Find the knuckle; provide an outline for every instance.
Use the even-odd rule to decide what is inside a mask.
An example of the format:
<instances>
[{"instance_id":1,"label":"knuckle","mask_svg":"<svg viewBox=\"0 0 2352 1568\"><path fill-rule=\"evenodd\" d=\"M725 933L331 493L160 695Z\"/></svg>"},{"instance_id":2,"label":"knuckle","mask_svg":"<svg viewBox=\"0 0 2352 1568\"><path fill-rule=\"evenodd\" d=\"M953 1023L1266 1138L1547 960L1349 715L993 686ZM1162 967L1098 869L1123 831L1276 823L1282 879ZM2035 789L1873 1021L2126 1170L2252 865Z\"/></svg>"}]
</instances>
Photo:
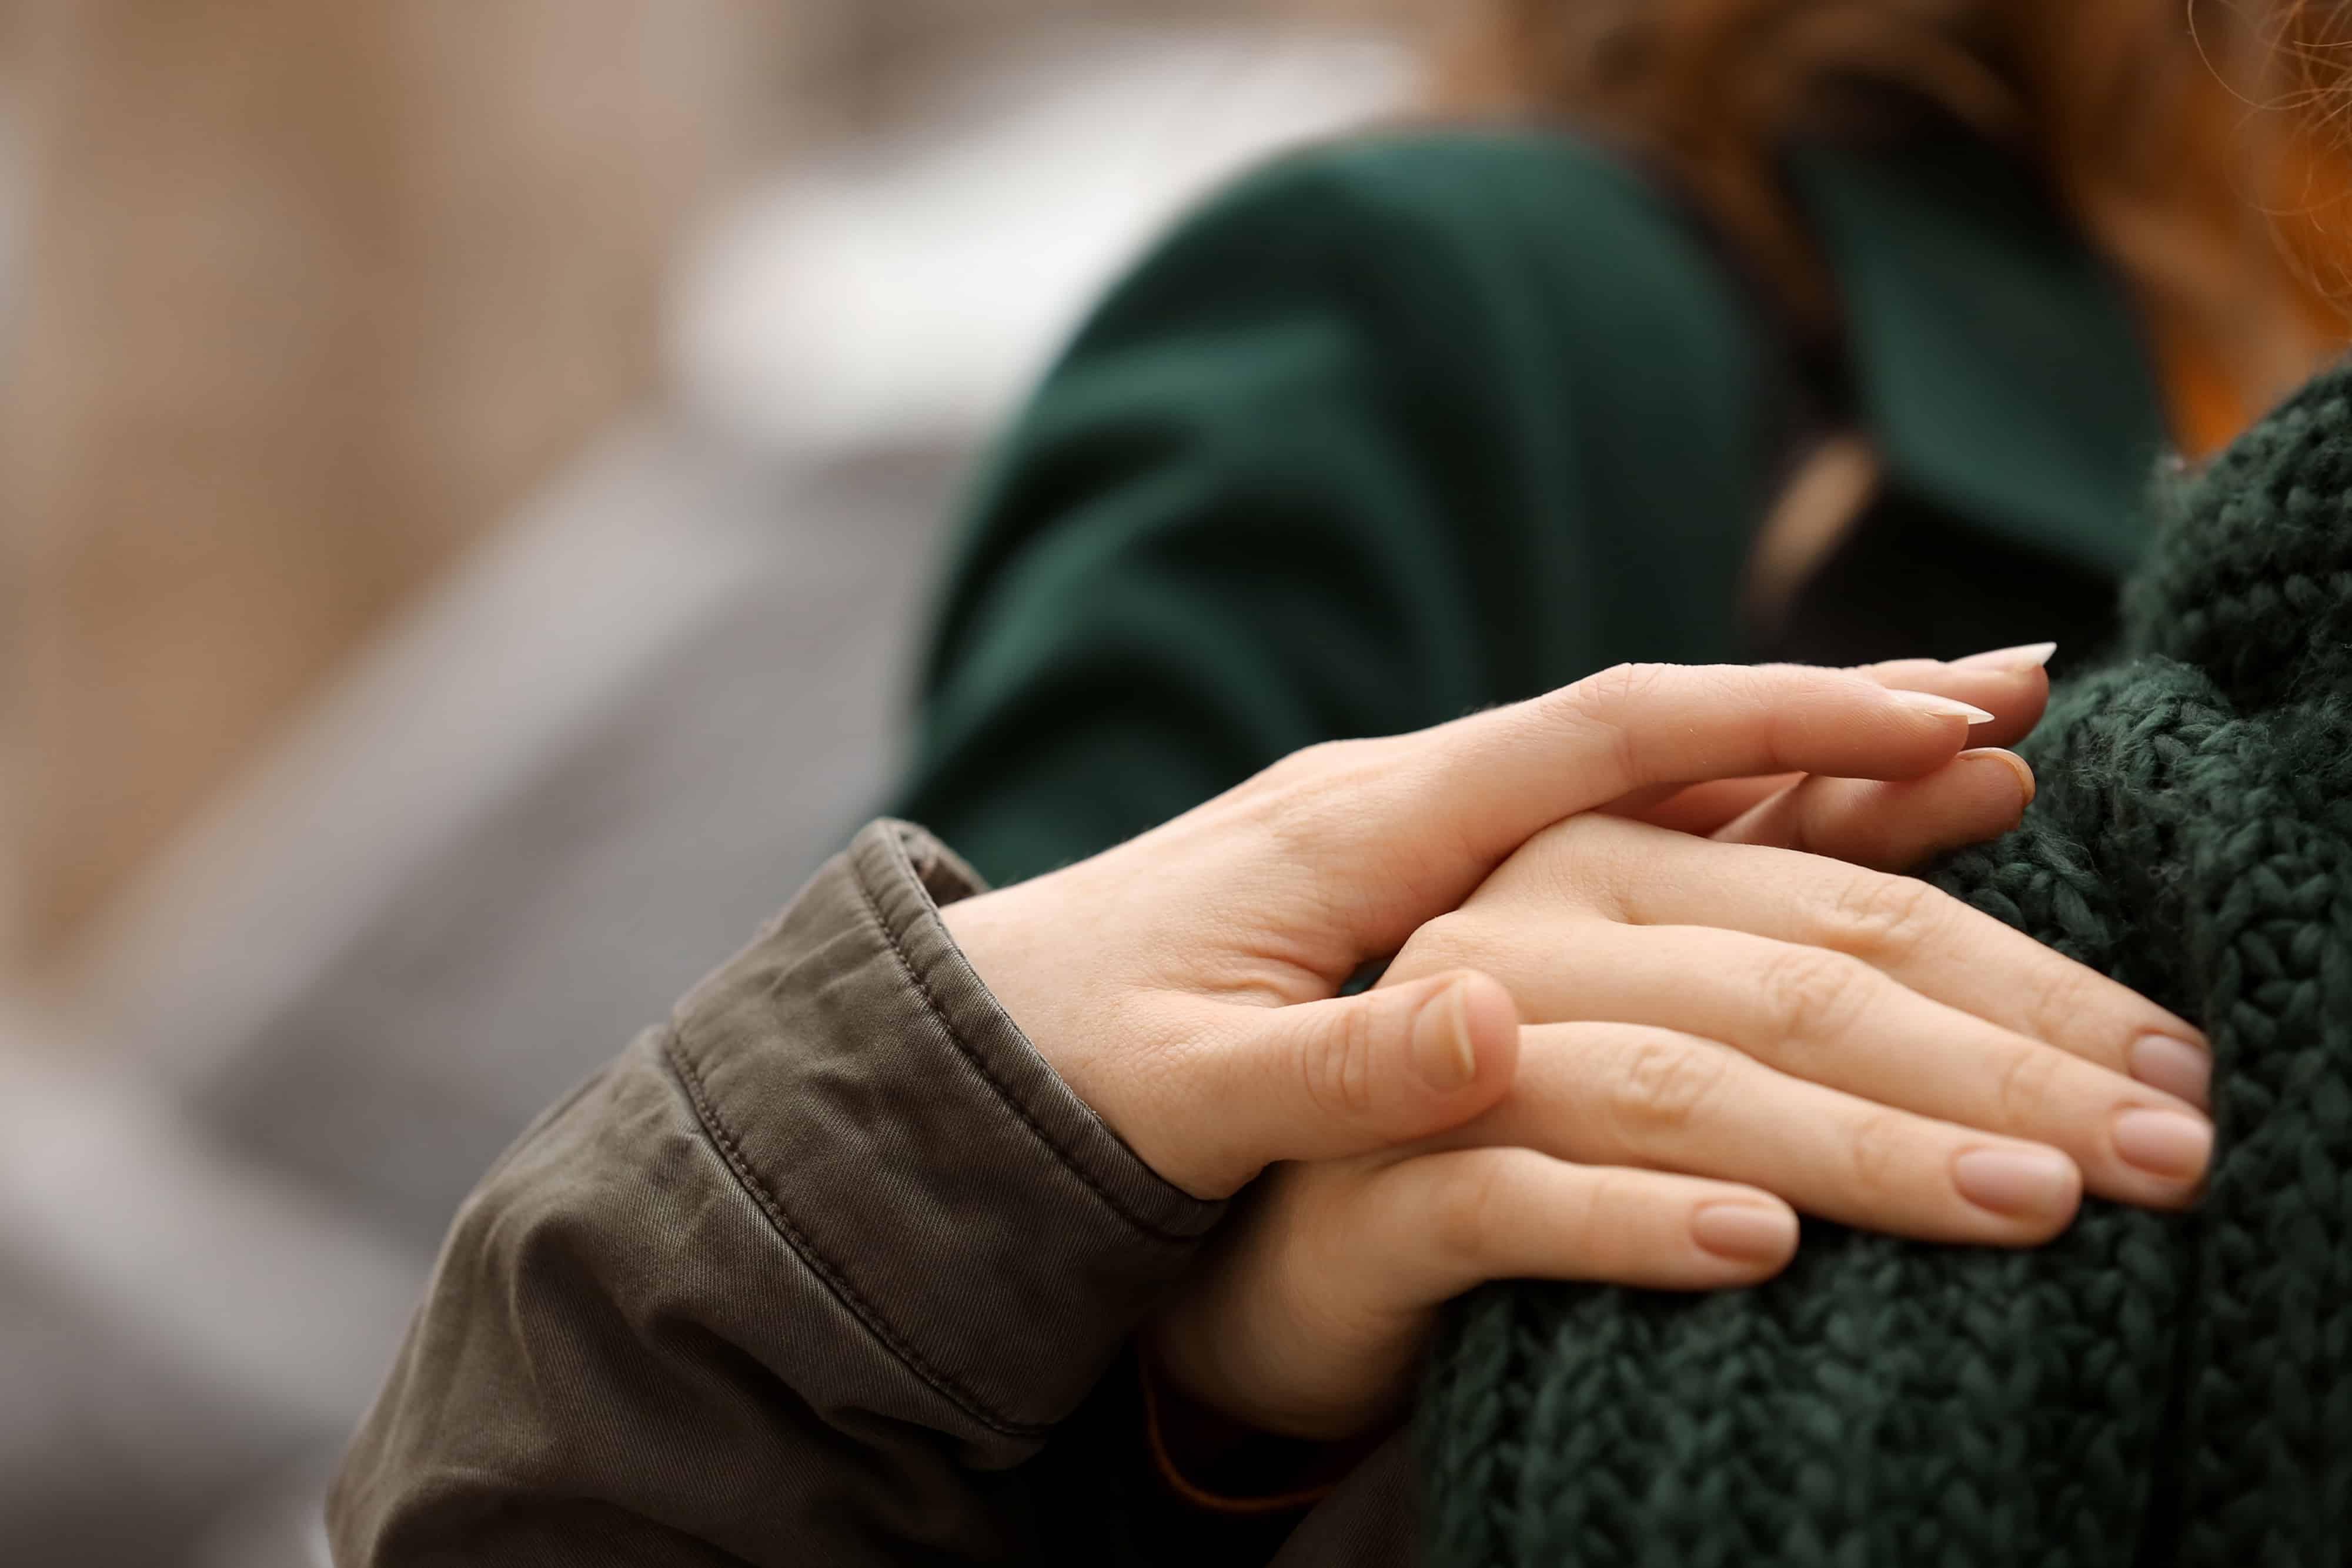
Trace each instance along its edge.
<instances>
[{"instance_id":1,"label":"knuckle","mask_svg":"<svg viewBox=\"0 0 2352 1568\"><path fill-rule=\"evenodd\" d=\"M2001 1070L1994 1102L1998 1113L2009 1126L2029 1125L2047 1122L2046 1107L2058 1090L2067 1061L2055 1051L2042 1047L2024 1047L2015 1051Z\"/></svg>"},{"instance_id":2,"label":"knuckle","mask_svg":"<svg viewBox=\"0 0 2352 1568\"><path fill-rule=\"evenodd\" d=\"M1415 930L1391 965L1389 974L1396 979L1409 979L1459 967L1476 967L1475 956L1482 951L1475 917L1459 909L1432 918Z\"/></svg>"},{"instance_id":3,"label":"knuckle","mask_svg":"<svg viewBox=\"0 0 2352 1568\"><path fill-rule=\"evenodd\" d=\"M1687 1131L1702 1108L1722 1082L1728 1059L1722 1052L1701 1045L1655 1037L1636 1039L1623 1052L1609 1098L1612 1118L1625 1141L1637 1148Z\"/></svg>"},{"instance_id":4,"label":"knuckle","mask_svg":"<svg viewBox=\"0 0 2352 1568\"><path fill-rule=\"evenodd\" d=\"M1372 1110L1373 1060L1377 1047L1375 1009L1360 1005L1343 1009L1330 1028L1316 1031L1299 1056L1307 1102L1323 1114L1346 1123L1361 1122Z\"/></svg>"},{"instance_id":5,"label":"knuckle","mask_svg":"<svg viewBox=\"0 0 2352 1568\"><path fill-rule=\"evenodd\" d=\"M1293 755L1300 759L1302 767L1338 768L1343 768L1361 752L1362 747L1359 740L1342 737L1334 737L1313 743Z\"/></svg>"},{"instance_id":6,"label":"knuckle","mask_svg":"<svg viewBox=\"0 0 2352 1568\"><path fill-rule=\"evenodd\" d=\"M1565 688L1559 698L1567 716L1602 733L1609 746L1612 760L1622 779L1638 779L1641 776L1636 733L1638 717L1664 697L1675 678L1676 667L1669 664L1625 663L1608 667Z\"/></svg>"},{"instance_id":7,"label":"knuckle","mask_svg":"<svg viewBox=\"0 0 2352 1568\"><path fill-rule=\"evenodd\" d=\"M1603 813L1588 811L1556 824L1526 848L1538 850L1542 895L1566 908L1596 911L1617 911L1627 904L1627 884L1641 874L1642 867L1629 862L1627 822Z\"/></svg>"},{"instance_id":8,"label":"knuckle","mask_svg":"<svg viewBox=\"0 0 2352 1568\"><path fill-rule=\"evenodd\" d=\"M1549 826L1526 841L1481 884L1469 902L1472 907L1516 906L1519 913L1607 909L1617 902L1616 885L1624 879L1623 821L1601 812L1580 812Z\"/></svg>"},{"instance_id":9,"label":"knuckle","mask_svg":"<svg viewBox=\"0 0 2352 1568\"><path fill-rule=\"evenodd\" d=\"M1591 718L1617 721L1656 695L1674 666L1653 663L1621 663L1598 671L1566 688L1564 695L1570 706Z\"/></svg>"},{"instance_id":10,"label":"knuckle","mask_svg":"<svg viewBox=\"0 0 2352 1568\"><path fill-rule=\"evenodd\" d=\"M1769 1013L1788 1038L1820 1040L1836 1036L1849 1025L1862 1000L1871 975L1864 965L1845 955L1819 948L1798 946L1770 959L1760 977L1760 992Z\"/></svg>"},{"instance_id":11,"label":"knuckle","mask_svg":"<svg viewBox=\"0 0 2352 1568\"><path fill-rule=\"evenodd\" d=\"M1570 864L1609 846L1621 836L1626 824L1622 820L1600 811L1586 811L1560 820L1526 841L1520 852L1532 852L1555 862Z\"/></svg>"},{"instance_id":12,"label":"knuckle","mask_svg":"<svg viewBox=\"0 0 2352 1568\"><path fill-rule=\"evenodd\" d=\"M1947 895L1927 883L1908 877L1865 873L1845 880L1835 894L1830 921L1833 938L1845 950L1891 958L1920 951L1933 940L1943 922L1948 902Z\"/></svg>"},{"instance_id":13,"label":"knuckle","mask_svg":"<svg viewBox=\"0 0 2352 1568\"><path fill-rule=\"evenodd\" d=\"M1387 768L1374 741L1341 740L1318 743L1278 760L1235 791L1244 817L1265 842L1269 863L1323 866L1352 858L1365 847L1370 828L1364 803Z\"/></svg>"},{"instance_id":14,"label":"knuckle","mask_svg":"<svg viewBox=\"0 0 2352 1568\"><path fill-rule=\"evenodd\" d=\"M2053 1041L2084 1036L2085 1021L2094 1016L2098 1007L2087 972L2064 960L2036 965L2024 981L2024 1005L2031 1033L2042 1040Z\"/></svg>"},{"instance_id":15,"label":"knuckle","mask_svg":"<svg viewBox=\"0 0 2352 1568\"><path fill-rule=\"evenodd\" d=\"M1623 1238L1613 1219L1627 1204L1634 1176L1632 1173L1611 1167L1590 1169L1570 1190L1554 1223L1570 1250L1583 1258L1589 1266L1604 1271L1621 1261L1624 1251Z\"/></svg>"},{"instance_id":16,"label":"knuckle","mask_svg":"<svg viewBox=\"0 0 2352 1568\"><path fill-rule=\"evenodd\" d=\"M1910 1129L1906 1118L1892 1110L1874 1109L1860 1114L1849 1127L1846 1146L1849 1179L1855 1192L1867 1198L1885 1198L1898 1192L1906 1167Z\"/></svg>"},{"instance_id":17,"label":"knuckle","mask_svg":"<svg viewBox=\"0 0 2352 1568\"><path fill-rule=\"evenodd\" d=\"M1506 1224L1506 1166L1498 1156L1459 1161L1446 1178L1439 1193L1433 1227L1433 1240L1442 1252L1462 1263L1475 1265L1496 1253Z\"/></svg>"},{"instance_id":18,"label":"knuckle","mask_svg":"<svg viewBox=\"0 0 2352 1568\"><path fill-rule=\"evenodd\" d=\"M1313 804L1324 796L1334 779L1344 777L1353 764L1349 748L1356 743L1344 741L1324 741L1295 751L1272 763L1242 787L1255 805L1278 820Z\"/></svg>"},{"instance_id":19,"label":"knuckle","mask_svg":"<svg viewBox=\"0 0 2352 1568\"><path fill-rule=\"evenodd\" d=\"M1256 777L1258 781L1267 783L1287 783L1305 778L1318 777L1344 760L1347 748L1351 743L1342 740L1326 740L1308 745L1288 753L1262 770Z\"/></svg>"}]
</instances>

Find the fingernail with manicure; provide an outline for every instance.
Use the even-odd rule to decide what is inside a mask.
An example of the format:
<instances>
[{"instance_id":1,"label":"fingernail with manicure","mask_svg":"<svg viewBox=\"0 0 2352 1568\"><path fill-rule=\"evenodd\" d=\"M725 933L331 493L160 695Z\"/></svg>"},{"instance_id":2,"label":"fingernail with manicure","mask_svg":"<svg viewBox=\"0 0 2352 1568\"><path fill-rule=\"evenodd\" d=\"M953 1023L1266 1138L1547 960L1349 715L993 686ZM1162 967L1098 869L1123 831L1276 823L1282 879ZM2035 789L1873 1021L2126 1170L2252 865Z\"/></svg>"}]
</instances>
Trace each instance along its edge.
<instances>
[{"instance_id":1,"label":"fingernail with manicure","mask_svg":"<svg viewBox=\"0 0 2352 1568\"><path fill-rule=\"evenodd\" d=\"M1469 1083L1475 1075L1476 1067L1467 1009L1468 982L1457 980L1422 1006L1414 1019L1412 1053L1415 1070L1430 1088L1451 1094Z\"/></svg>"},{"instance_id":2,"label":"fingernail with manicure","mask_svg":"<svg viewBox=\"0 0 2352 1568\"><path fill-rule=\"evenodd\" d=\"M2124 1161L2149 1174L2170 1180L2191 1181L2202 1176L2212 1149L2212 1126L2202 1118L2174 1111L2144 1108L2126 1111L2117 1116L2111 1130L2116 1153Z\"/></svg>"},{"instance_id":3,"label":"fingernail with manicure","mask_svg":"<svg viewBox=\"0 0 2352 1568\"><path fill-rule=\"evenodd\" d=\"M2047 666L2058 645L2054 641L1978 653L1948 662L1954 668L1980 669L2020 673Z\"/></svg>"},{"instance_id":4,"label":"fingernail with manicure","mask_svg":"<svg viewBox=\"0 0 2352 1568\"><path fill-rule=\"evenodd\" d=\"M1909 691L1895 691L1889 695L1906 706L1937 717L1967 719L1971 725L1993 722L1997 716L1968 704L1933 694Z\"/></svg>"},{"instance_id":5,"label":"fingernail with manicure","mask_svg":"<svg viewBox=\"0 0 2352 1568\"><path fill-rule=\"evenodd\" d=\"M2172 1037L2150 1034L2137 1040L2126 1056L2130 1074L2142 1082L2203 1108L2209 1105L2211 1063L2208 1051Z\"/></svg>"},{"instance_id":6,"label":"fingernail with manicure","mask_svg":"<svg viewBox=\"0 0 2352 1568\"><path fill-rule=\"evenodd\" d=\"M1701 1207L1692 1218L1691 1234L1700 1248L1719 1257L1742 1263L1776 1262L1790 1255L1799 1238L1796 1217L1788 1210L1742 1203L1717 1203Z\"/></svg>"},{"instance_id":7,"label":"fingernail with manicure","mask_svg":"<svg viewBox=\"0 0 2352 1568\"><path fill-rule=\"evenodd\" d=\"M2079 1176L2071 1160L2055 1150L1978 1148L1962 1154L1953 1162L1954 1185L1970 1203L1995 1213L2016 1218L2047 1218L2068 1211L2078 1198Z\"/></svg>"},{"instance_id":8,"label":"fingernail with manicure","mask_svg":"<svg viewBox=\"0 0 2352 1568\"><path fill-rule=\"evenodd\" d=\"M2001 763L2013 776L2020 789L2024 805L2032 805L2037 791L2037 782L2030 766L2014 754L1999 748L1980 748L1960 752L1957 760L1991 759Z\"/></svg>"}]
</instances>

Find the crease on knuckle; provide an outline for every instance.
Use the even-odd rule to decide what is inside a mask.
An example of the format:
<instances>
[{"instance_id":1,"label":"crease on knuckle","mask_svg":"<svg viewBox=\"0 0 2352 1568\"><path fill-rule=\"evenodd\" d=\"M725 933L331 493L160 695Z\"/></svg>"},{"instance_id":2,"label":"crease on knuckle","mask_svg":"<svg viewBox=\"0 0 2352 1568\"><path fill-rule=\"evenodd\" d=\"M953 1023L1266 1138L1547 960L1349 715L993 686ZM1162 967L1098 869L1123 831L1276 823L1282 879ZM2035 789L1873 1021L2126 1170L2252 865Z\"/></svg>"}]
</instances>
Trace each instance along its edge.
<instances>
[{"instance_id":1,"label":"crease on knuckle","mask_svg":"<svg viewBox=\"0 0 2352 1568\"><path fill-rule=\"evenodd\" d=\"M1479 956L1492 949L1493 943L1481 941L1479 917L1459 909L1435 916L1423 924L1412 934L1389 967L1387 977L1391 982L1413 979L1458 968L1479 968Z\"/></svg>"},{"instance_id":2,"label":"crease on knuckle","mask_svg":"<svg viewBox=\"0 0 2352 1568\"><path fill-rule=\"evenodd\" d=\"M1318 858L1350 848L1363 839L1365 816L1360 790L1391 771L1391 762L1372 741L1354 740L1322 741L1283 757L1236 789L1279 851Z\"/></svg>"},{"instance_id":3,"label":"crease on knuckle","mask_svg":"<svg viewBox=\"0 0 2352 1568\"><path fill-rule=\"evenodd\" d=\"M1308 1102L1325 1113L1352 1124L1368 1119L1372 1108L1372 1063L1376 1047L1374 1009L1359 1005L1343 1010L1335 1027L1318 1032L1310 1047L1298 1054Z\"/></svg>"},{"instance_id":4,"label":"crease on knuckle","mask_svg":"<svg viewBox=\"0 0 2352 1568\"><path fill-rule=\"evenodd\" d=\"M1562 695L1568 706L1591 718L1604 722L1614 721L1654 695L1669 665L1627 662L1607 666L1565 687Z\"/></svg>"},{"instance_id":5,"label":"crease on knuckle","mask_svg":"<svg viewBox=\"0 0 2352 1568\"><path fill-rule=\"evenodd\" d=\"M1895 959L1918 952L1933 940L1945 917L1947 896L1927 883L1899 875L1864 874L1846 881L1834 895L1830 922L1832 938L1844 951Z\"/></svg>"},{"instance_id":6,"label":"crease on knuckle","mask_svg":"<svg viewBox=\"0 0 2352 1568\"><path fill-rule=\"evenodd\" d=\"M1559 695L1563 713L1575 722L1602 733L1610 748L1611 761L1622 779L1636 783L1646 781L1641 767L1641 749L1635 739L1634 717L1656 704L1675 677L1675 666L1654 663L1623 663L1605 668L1571 685Z\"/></svg>"},{"instance_id":7,"label":"crease on knuckle","mask_svg":"<svg viewBox=\"0 0 2352 1568\"><path fill-rule=\"evenodd\" d=\"M1841 953L1800 946L1772 958L1760 976L1760 991L1770 1017L1788 1040L1817 1042L1835 1038L1850 1026L1864 997L1870 972L1858 960Z\"/></svg>"},{"instance_id":8,"label":"crease on knuckle","mask_svg":"<svg viewBox=\"0 0 2352 1568\"><path fill-rule=\"evenodd\" d=\"M2051 1042L2084 1036L2084 1019L2096 1011L2096 999L2084 973L2063 959L2054 964L2033 964L2024 980L2024 1014L2030 1034Z\"/></svg>"},{"instance_id":9,"label":"crease on knuckle","mask_svg":"<svg viewBox=\"0 0 2352 1568\"><path fill-rule=\"evenodd\" d=\"M1606 911L1620 900L1616 885L1623 881L1622 821L1603 812L1584 811L1555 822L1524 841L1483 883L1468 902L1471 908L1512 909L1517 915Z\"/></svg>"},{"instance_id":10,"label":"crease on knuckle","mask_svg":"<svg viewBox=\"0 0 2352 1568\"><path fill-rule=\"evenodd\" d=\"M1911 1140L1909 1120L1898 1112L1875 1107L1857 1116L1847 1130L1846 1157L1852 1190L1868 1198L1880 1199L1895 1197L1902 1186Z\"/></svg>"},{"instance_id":11,"label":"crease on knuckle","mask_svg":"<svg viewBox=\"0 0 2352 1568\"><path fill-rule=\"evenodd\" d=\"M1294 882L1314 903L1325 925L1344 924L1360 901L1356 890L1365 883L1367 868L1398 853L1397 834L1381 828L1398 795L1399 757L1381 741L1342 740L1318 743L1280 759L1227 796L1255 863Z\"/></svg>"},{"instance_id":12,"label":"crease on knuckle","mask_svg":"<svg viewBox=\"0 0 2352 1568\"><path fill-rule=\"evenodd\" d=\"M1658 1037L1641 1037L1632 1041L1623 1051L1609 1100L1612 1124L1621 1145L1632 1153L1652 1153L1659 1143L1686 1133L1723 1082L1729 1057L1711 1049Z\"/></svg>"},{"instance_id":13,"label":"crease on knuckle","mask_svg":"<svg viewBox=\"0 0 2352 1568\"><path fill-rule=\"evenodd\" d=\"M2066 1062L2055 1050L2036 1046L2020 1047L2003 1067L1996 1087L1994 1106L2008 1127L2038 1125L2048 1122L2048 1105L2058 1091Z\"/></svg>"},{"instance_id":14,"label":"crease on knuckle","mask_svg":"<svg viewBox=\"0 0 2352 1568\"><path fill-rule=\"evenodd\" d=\"M1604 1167L1585 1171L1583 1179L1575 1185L1557 1225L1569 1249L1583 1260L1588 1270L1604 1276L1624 1266L1637 1249L1623 1218L1634 1205L1636 1175L1618 1168Z\"/></svg>"},{"instance_id":15,"label":"crease on knuckle","mask_svg":"<svg viewBox=\"0 0 2352 1568\"><path fill-rule=\"evenodd\" d=\"M1601 813L1588 811L1557 824L1529 846L1540 843L1542 891L1547 900L1565 909L1619 916L1631 903L1630 888L1637 873L1627 864L1625 821Z\"/></svg>"},{"instance_id":16,"label":"crease on knuckle","mask_svg":"<svg viewBox=\"0 0 2352 1568\"><path fill-rule=\"evenodd\" d=\"M1433 1228L1435 1243L1444 1254L1475 1267L1496 1254L1506 1223L1507 1171L1503 1151L1493 1151L1481 1157L1459 1161L1448 1175L1439 1199Z\"/></svg>"},{"instance_id":17,"label":"crease on knuckle","mask_svg":"<svg viewBox=\"0 0 2352 1568\"><path fill-rule=\"evenodd\" d=\"M1327 740L1314 743L1286 754L1258 772L1246 787L1257 787L1278 792L1285 788L1317 781L1346 768L1353 742L1346 740Z\"/></svg>"}]
</instances>

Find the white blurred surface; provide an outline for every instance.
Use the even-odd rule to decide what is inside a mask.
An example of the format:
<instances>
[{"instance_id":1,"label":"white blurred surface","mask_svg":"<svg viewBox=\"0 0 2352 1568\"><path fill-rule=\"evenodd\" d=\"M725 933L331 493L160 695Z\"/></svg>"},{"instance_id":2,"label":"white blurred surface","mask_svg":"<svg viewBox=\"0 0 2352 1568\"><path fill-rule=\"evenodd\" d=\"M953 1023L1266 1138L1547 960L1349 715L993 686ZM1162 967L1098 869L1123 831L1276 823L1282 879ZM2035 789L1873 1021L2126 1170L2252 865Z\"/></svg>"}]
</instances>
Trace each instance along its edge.
<instances>
[{"instance_id":1,"label":"white blurred surface","mask_svg":"<svg viewBox=\"0 0 2352 1568\"><path fill-rule=\"evenodd\" d=\"M1017 397L1123 263L1182 207L1271 152L1371 120L1402 104L1411 82L1411 58L1385 34L1328 27L1104 26L1012 39L973 68L929 117L885 140L804 162L719 225L682 294L673 345L682 387L693 404L744 440L804 453L966 443Z\"/></svg>"}]
</instances>

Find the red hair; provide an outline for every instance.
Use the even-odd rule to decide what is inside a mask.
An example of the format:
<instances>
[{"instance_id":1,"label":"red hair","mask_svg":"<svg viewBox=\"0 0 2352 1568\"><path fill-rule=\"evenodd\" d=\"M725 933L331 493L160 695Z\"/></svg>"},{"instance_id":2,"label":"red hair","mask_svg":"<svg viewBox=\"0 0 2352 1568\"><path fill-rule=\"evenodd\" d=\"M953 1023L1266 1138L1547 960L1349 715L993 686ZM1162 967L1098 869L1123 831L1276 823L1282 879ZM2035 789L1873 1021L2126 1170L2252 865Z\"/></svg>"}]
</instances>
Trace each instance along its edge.
<instances>
[{"instance_id":1,"label":"red hair","mask_svg":"<svg viewBox=\"0 0 2352 1568\"><path fill-rule=\"evenodd\" d=\"M2199 340L2252 408L2301 379L2347 337L2340 314L2313 308L2352 240L2352 160L2328 133L2352 117L2352 100L2332 93L2352 44L2343 5L2262 4L2257 0L1486 0L1444 57L1441 99L1450 110L1555 113L1629 141L1667 166L1780 287L1800 319L1830 331L1835 312L1826 276L1773 178L1774 151L1797 135L1868 136L1925 111L1957 120L2031 159L2133 286L2148 313Z\"/></svg>"}]
</instances>

